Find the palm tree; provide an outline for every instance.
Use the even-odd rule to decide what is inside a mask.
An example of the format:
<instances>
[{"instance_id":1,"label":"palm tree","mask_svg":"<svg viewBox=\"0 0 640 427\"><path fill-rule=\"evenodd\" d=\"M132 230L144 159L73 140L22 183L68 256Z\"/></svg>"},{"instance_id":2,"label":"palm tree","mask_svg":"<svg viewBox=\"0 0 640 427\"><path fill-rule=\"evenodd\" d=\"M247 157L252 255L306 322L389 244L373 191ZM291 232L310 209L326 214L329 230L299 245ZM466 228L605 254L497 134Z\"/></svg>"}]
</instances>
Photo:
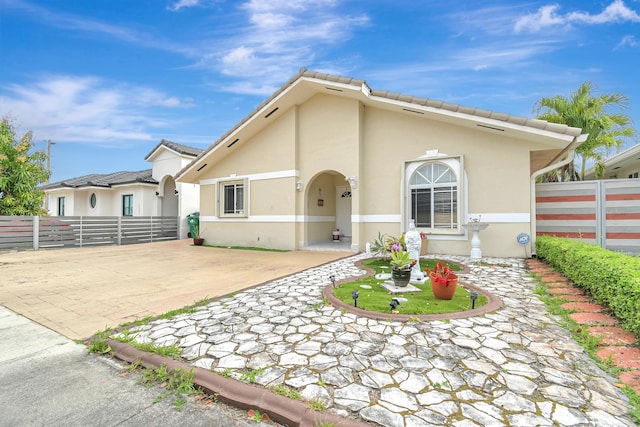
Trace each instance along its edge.
<instances>
[{"instance_id":1,"label":"palm tree","mask_svg":"<svg viewBox=\"0 0 640 427\"><path fill-rule=\"evenodd\" d=\"M583 181L587 159L594 159L596 163L596 170L604 174L602 163L603 157L608 155L612 148L617 148L624 142L624 138L635 138L636 132L632 126L632 119L627 115L621 112L614 114L608 112L610 107L615 107L622 111L628 106L628 98L621 93L607 94L596 97L592 96L592 86L591 82L585 82L568 98L563 96L545 97L539 100L536 104L535 109L538 119L565 124L572 127L582 128L582 132L589 134L587 140L576 149L576 153L581 157L581 167L579 178ZM577 176L572 167L566 175L572 180Z\"/></svg>"}]
</instances>

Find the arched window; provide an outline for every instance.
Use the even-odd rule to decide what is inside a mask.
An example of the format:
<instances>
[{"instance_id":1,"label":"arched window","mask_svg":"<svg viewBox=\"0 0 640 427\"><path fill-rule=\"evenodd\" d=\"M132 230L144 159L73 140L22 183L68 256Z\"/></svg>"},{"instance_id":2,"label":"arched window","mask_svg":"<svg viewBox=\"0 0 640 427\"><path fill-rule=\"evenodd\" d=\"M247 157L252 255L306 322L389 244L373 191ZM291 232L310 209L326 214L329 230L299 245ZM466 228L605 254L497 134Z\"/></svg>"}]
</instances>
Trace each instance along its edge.
<instances>
[{"instance_id":1,"label":"arched window","mask_svg":"<svg viewBox=\"0 0 640 427\"><path fill-rule=\"evenodd\" d=\"M417 228L447 229L458 229L458 181L455 173L449 166L438 162L430 162L421 166L410 176L409 185L411 198L410 205L410 218L414 220Z\"/></svg>"}]
</instances>

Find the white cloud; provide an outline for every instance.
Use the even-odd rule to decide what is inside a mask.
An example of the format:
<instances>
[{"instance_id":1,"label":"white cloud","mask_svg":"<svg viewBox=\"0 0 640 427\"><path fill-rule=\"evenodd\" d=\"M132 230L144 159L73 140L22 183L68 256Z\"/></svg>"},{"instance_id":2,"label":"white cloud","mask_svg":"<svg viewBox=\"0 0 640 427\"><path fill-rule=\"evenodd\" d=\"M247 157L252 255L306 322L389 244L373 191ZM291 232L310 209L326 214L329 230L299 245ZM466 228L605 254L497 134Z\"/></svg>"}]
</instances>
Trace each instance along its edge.
<instances>
[{"instance_id":1,"label":"white cloud","mask_svg":"<svg viewBox=\"0 0 640 427\"><path fill-rule=\"evenodd\" d=\"M640 46L640 41L633 35L626 35L628 36L624 36L620 42L616 47L617 50L626 46L633 48Z\"/></svg>"},{"instance_id":2,"label":"white cloud","mask_svg":"<svg viewBox=\"0 0 640 427\"><path fill-rule=\"evenodd\" d=\"M188 7L193 7L198 5L199 4L199 0L180 0L168 6L167 5L167 9L173 11L177 11L183 8Z\"/></svg>"},{"instance_id":3,"label":"white cloud","mask_svg":"<svg viewBox=\"0 0 640 427\"><path fill-rule=\"evenodd\" d=\"M529 30L533 32L536 32L545 27L557 25L562 25L566 23L566 19L556 13L560 6L558 5L550 5L539 8L535 14L530 14L526 16L519 18L516 23L514 28L517 33L523 30Z\"/></svg>"},{"instance_id":4,"label":"white cloud","mask_svg":"<svg viewBox=\"0 0 640 427\"><path fill-rule=\"evenodd\" d=\"M366 15L350 16L337 9L337 0L319 0L312 2L305 0L251 0L240 6L240 10L245 12L246 24L237 26L245 29L236 36L228 38L222 44L226 47L217 54L203 55L198 65L202 67L211 67L227 76L248 80L224 86L222 90L257 95L268 95L299 68L314 62L318 51L326 46L342 42L349 37L354 29L368 24L369 19ZM259 81L259 84L249 83Z\"/></svg>"},{"instance_id":5,"label":"white cloud","mask_svg":"<svg viewBox=\"0 0 640 427\"><path fill-rule=\"evenodd\" d=\"M35 139L45 139L102 144L115 141L152 140L152 128L169 126L159 116L157 108L183 108L191 106L189 102L168 96L154 89L133 86L117 85L92 77L70 76L50 76L37 81L20 85L16 84L1 88L0 103L2 116L11 115L23 127L33 131Z\"/></svg>"},{"instance_id":6,"label":"white cloud","mask_svg":"<svg viewBox=\"0 0 640 427\"><path fill-rule=\"evenodd\" d=\"M605 8L604 11L598 14L594 15L584 12L574 12L567 15L568 21L583 22L589 24L600 24L618 22L640 22L640 16L634 11L626 6L622 0L613 0L615 1Z\"/></svg>"},{"instance_id":7,"label":"white cloud","mask_svg":"<svg viewBox=\"0 0 640 427\"><path fill-rule=\"evenodd\" d=\"M581 11L571 12L563 15L558 13L561 6L557 4L541 6L536 13L526 15L517 19L514 28L516 32L526 31L537 32L544 28L555 26L569 25L574 23L595 24L600 24L626 22L640 22L640 15L636 12L625 5L623 0L615 0L602 11L597 14Z\"/></svg>"}]
</instances>

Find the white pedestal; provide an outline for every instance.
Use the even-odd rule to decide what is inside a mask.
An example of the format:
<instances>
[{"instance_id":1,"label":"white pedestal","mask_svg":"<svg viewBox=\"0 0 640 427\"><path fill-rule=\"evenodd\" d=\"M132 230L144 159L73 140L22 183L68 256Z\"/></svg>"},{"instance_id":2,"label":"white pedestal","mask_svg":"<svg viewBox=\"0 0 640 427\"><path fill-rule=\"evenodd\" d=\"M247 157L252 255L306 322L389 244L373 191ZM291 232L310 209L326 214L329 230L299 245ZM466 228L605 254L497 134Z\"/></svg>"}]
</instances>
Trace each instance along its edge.
<instances>
[{"instance_id":1,"label":"white pedestal","mask_svg":"<svg viewBox=\"0 0 640 427\"><path fill-rule=\"evenodd\" d=\"M481 247L481 242L479 236L479 231L473 231L473 236L471 242L472 250L471 248L470 258L473 259L481 259L482 257Z\"/></svg>"}]
</instances>

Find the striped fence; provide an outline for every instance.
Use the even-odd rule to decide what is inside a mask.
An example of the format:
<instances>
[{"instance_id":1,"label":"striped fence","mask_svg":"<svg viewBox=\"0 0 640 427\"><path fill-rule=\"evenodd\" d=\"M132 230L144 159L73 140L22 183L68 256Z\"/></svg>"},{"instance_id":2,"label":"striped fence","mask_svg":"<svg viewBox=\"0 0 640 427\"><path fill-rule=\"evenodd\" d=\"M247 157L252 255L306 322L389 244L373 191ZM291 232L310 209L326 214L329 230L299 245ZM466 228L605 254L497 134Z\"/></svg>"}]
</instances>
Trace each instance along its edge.
<instances>
[{"instance_id":1,"label":"striped fence","mask_svg":"<svg viewBox=\"0 0 640 427\"><path fill-rule=\"evenodd\" d=\"M152 242L167 240L176 240L178 236L178 218L153 216L131 217L85 216L69 217L39 217L17 216L0 216L0 249L35 249L81 247L103 245L121 245Z\"/></svg>"},{"instance_id":2,"label":"striped fence","mask_svg":"<svg viewBox=\"0 0 640 427\"><path fill-rule=\"evenodd\" d=\"M640 179L619 179L614 180L584 181L536 184L536 234L579 239L611 250L633 254L640 254Z\"/></svg>"}]
</instances>

